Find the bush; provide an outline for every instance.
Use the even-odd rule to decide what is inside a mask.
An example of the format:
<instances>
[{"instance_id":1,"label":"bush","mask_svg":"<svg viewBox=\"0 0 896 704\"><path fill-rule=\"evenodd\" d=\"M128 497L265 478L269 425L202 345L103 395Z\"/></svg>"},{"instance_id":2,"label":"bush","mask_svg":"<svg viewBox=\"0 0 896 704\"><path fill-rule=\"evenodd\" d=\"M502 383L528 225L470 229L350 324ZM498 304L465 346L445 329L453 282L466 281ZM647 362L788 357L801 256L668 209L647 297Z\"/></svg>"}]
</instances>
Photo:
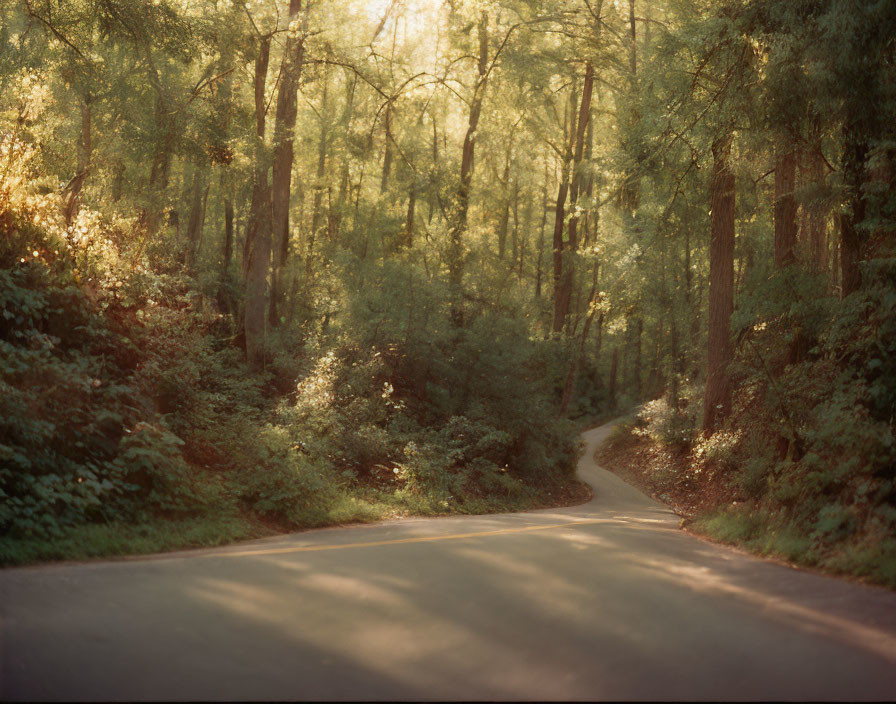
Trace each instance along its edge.
<instances>
[{"instance_id":1,"label":"bush","mask_svg":"<svg viewBox=\"0 0 896 704\"><path fill-rule=\"evenodd\" d=\"M333 474L327 466L322 466L301 453L285 429L268 425L263 429L256 442L245 444L236 469L232 474L232 480L238 491L239 499L255 512L273 517L295 526L319 525L325 523L329 511L337 501L338 495Z\"/></svg>"},{"instance_id":2,"label":"bush","mask_svg":"<svg viewBox=\"0 0 896 704\"><path fill-rule=\"evenodd\" d=\"M689 449L697 434L695 417L684 408L671 408L665 396L644 404L636 414L641 428L637 433L648 436L654 441L684 450Z\"/></svg>"},{"instance_id":3,"label":"bush","mask_svg":"<svg viewBox=\"0 0 896 704\"><path fill-rule=\"evenodd\" d=\"M303 436L295 438L316 461L333 463L338 474L349 472L363 480L377 467L395 467L413 492L427 492L441 500L490 491L489 486L512 492L510 481L531 484L572 473L578 447L572 422L556 418L555 390L546 372L550 355L545 351L555 344L530 339L524 322L493 311L477 310L462 329L450 324L446 291L430 283L424 272L405 262L362 263L347 255L341 260L343 288L351 292L346 315L335 321L331 337L307 340L308 370L300 380L294 406L281 409L279 421ZM377 285L358 289L358 280L376 281Z\"/></svg>"},{"instance_id":4,"label":"bush","mask_svg":"<svg viewBox=\"0 0 896 704\"><path fill-rule=\"evenodd\" d=\"M737 386L734 409L726 427L694 446L693 454L720 459L735 469L734 477L763 525L737 532L752 523L742 515L718 517L706 525L716 534L753 542L762 549L839 569L850 569L885 581L892 568L889 552L869 549L870 544L887 544L896 534L896 511L890 510L896 497L896 444L893 427L896 416L896 373L890 373L896 350L896 261L883 256L864 266L864 287L841 302L828 294L826 281L798 267L761 279L762 272L756 271L731 325L740 342L732 370Z\"/></svg>"}]
</instances>

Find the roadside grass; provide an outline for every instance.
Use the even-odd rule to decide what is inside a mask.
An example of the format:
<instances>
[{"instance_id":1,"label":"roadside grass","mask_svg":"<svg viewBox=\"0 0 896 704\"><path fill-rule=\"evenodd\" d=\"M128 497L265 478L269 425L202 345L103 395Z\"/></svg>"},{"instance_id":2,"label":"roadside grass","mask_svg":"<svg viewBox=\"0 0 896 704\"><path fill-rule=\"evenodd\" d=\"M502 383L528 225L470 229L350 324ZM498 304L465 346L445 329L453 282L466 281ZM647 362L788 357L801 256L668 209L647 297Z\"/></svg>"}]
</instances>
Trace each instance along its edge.
<instances>
[{"instance_id":1,"label":"roadside grass","mask_svg":"<svg viewBox=\"0 0 896 704\"><path fill-rule=\"evenodd\" d=\"M662 443L638 431L636 422L623 421L615 428L596 455L602 466L668 505L685 518L684 525L694 534L744 549L761 556L781 559L796 565L820 570L825 573L849 576L896 589L896 539L885 533L877 534L861 533L838 538L813 530L811 525L801 525L783 509L770 510L757 500L745 496L738 484L738 473L716 470L715 483L693 481L693 468L686 454L672 451Z\"/></svg>"},{"instance_id":2,"label":"roadside grass","mask_svg":"<svg viewBox=\"0 0 896 704\"><path fill-rule=\"evenodd\" d=\"M182 549L216 546L236 541L259 537L266 534L260 526L235 516L204 516L194 518L175 520L160 518L134 523L87 524L68 529L57 539L22 538L16 539L6 536L0 537L0 565L9 566L63 560L81 560L93 558L139 555Z\"/></svg>"},{"instance_id":3,"label":"roadside grass","mask_svg":"<svg viewBox=\"0 0 896 704\"><path fill-rule=\"evenodd\" d=\"M630 441L631 436L636 424L636 418L630 415L623 418L614 426L607 437L604 441L603 446L609 448L623 446Z\"/></svg>"},{"instance_id":4,"label":"roadside grass","mask_svg":"<svg viewBox=\"0 0 896 704\"><path fill-rule=\"evenodd\" d=\"M749 503L696 515L688 527L695 532L718 541L744 548L759 555L784 559L796 565L818 568L830 573L857 577L896 589L896 540L890 538L855 540L843 540L833 544L821 542L804 531L774 515L753 507Z\"/></svg>"},{"instance_id":5,"label":"roadside grass","mask_svg":"<svg viewBox=\"0 0 896 704\"><path fill-rule=\"evenodd\" d=\"M0 566L19 566L57 561L84 560L142 555L189 549L215 547L236 542L320 527L367 523L416 516L472 515L520 511L577 504L588 499L588 489L574 480L564 480L539 487L525 487L517 495L466 496L463 501L444 501L437 497L405 490L390 491L360 487L352 493L340 493L326 511L294 512L288 522L253 512L214 511L187 518L149 517L142 521L89 524L69 528L53 539L0 537Z\"/></svg>"},{"instance_id":6,"label":"roadside grass","mask_svg":"<svg viewBox=\"0 0 896 704\"><path fill-rule=\"evenodd\" d=\"M890 538L877 541L869 541L864 544L851 545L849 550L836 554L825 560L824 564L831 569L868 578L896 589L896 540Z\"/></svg>"},{"instance_id":7,"label":"roadside grass","mask_svg":"<svg viewBox=\"0 0 896 704\"><path fill-rule=\"evenodd\" d=\"M782 558L792 562L809 566L818 566L817 556L812 550L812 540L796 528L774 516L745 504L732 507L725 507L716 511L699 514L688 527L697 532L719 541L744 547L758 554Z\"/></svg>"}]
</instances>

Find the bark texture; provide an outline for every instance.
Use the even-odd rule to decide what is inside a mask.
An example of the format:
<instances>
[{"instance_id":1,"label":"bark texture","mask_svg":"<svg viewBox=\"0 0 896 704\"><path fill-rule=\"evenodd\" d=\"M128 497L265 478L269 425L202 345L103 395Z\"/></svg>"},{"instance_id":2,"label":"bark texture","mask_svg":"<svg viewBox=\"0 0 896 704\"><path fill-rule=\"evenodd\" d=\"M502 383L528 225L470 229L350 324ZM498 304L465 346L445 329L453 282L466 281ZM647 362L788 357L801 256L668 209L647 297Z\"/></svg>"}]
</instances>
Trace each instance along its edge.
<instances>
[{"instance_id":1,"label":"bark texture","mask_svg":"<svg viewBox=\"0 0 896 704\"><path fill-rule=\"evenodd\" d=\"M289 215L292 172L294 157L294 133L297 114L297 98L298 86L304 60L304 38L295 28L288 33L281 66L274 133L272 172L272 202L273 260L269 317L272 325L279 325L282 317L286 291L283 279L289 248ZM302 9L301 0L290 0L289 17L291 22L297 22Z\"/></svg>"},{"instance_id":2,"label":"bark texture","mask_svg":"<svg viewBox=\"0 0 896 704\"><path fill-rule=\"evenodd\" d=\"M475 142L488 76L489 41L487 12L483 11L480 16L478 27L479 54L477 63L478 73L468 116L468 125L463 144L460 177L454 208L453 221L450 231L449 253L448 260L451 317L454 325L460 328L463 324L463 311L462 290L463 268L465 256L463 239L466 232L470 190L474 165Z\"/></svg>"},{"instance_id":3,"label":"bark texture","mask_svg":"<svg viewBox=\"0 0 896 704\"><path fill-rule=\"evenodd\" d=\"M776 268L783 268L795 262L795 248L797 240L797 206L794 194L796 171L796 152L792 149L785 147L776 152L774 185L775 189L774 218L774 258Z\"/></svg>"},{"instance_id":4,"label":"bark texture","mask_svg":"<svg viewBox=\"0 0 896 704\"><path fill-rule=\"evenodd\" d=\"M618 364L618 346L614 346L611 359L608 389L608 394L611 408L615 408L617 402L616 395Z\"/></svg>"},{"instance_id":5,"label":"bark texture","mask_svg":"<svg viewBox=\"0 0 896 704\"><path fill-rule=\"evenodd\" d=\"M68 187L68 193L64 207L64 215L67 225L71 225L80 208L80 195L90 170L92 157L92 106L93 98L88 92L84 97L81 104L81 133L78 145L78 159L77 172Z\"/></svg>"},{"instance_id":6,"label":"bark texture","mask_svg":"<svg viewBox=\"0 0 896 704\"><path fill-rule=\"evenodd\" d=\"M867 144L860 138L858 129L848 122L844 130L843 176L848 196L847 210L840 217L840 240L841 294L844 298L858 289L861 284L861 275L859 264L862 259L862 236L857 226L865 219L866 205L862 189L865 179L865 163L867 156Z\"/></svg>"},{"instance_id":7,"label":"bark texture","mask_svg":"<svg viewBox=\"0 0 896 704\"><path fill-rule=\"evenodd\" d=\"M573 171L570 190L570 216L567 231L567 243L562 274L559 287L556 291L556 297L553 326L554 332L561 332L569 312L574 272L574 256L578 249L578 226L579 220L578 199L583 183L582 164L584 155L586 131L590 120L591 102L594 72L592 62L587 62L576 126L575 149L573 159Z\"/></svg>"},{"instance_id":8,"label":"bark texture","mask_svg":"<svg viewBox=\"0 0 896 704\"><path fill-rule=\"evenodd\" d=\"M708 334L708 361L704 408L703 430L711 433L730 412L731 402L731 386L727 368L733 355L730 333L730 320L733 310L734 267L733 262L735 235L734 227L735 181L730 165L731 136L727 136L715 141L712 147L714 161L710 187L711 213L710 274Z\"/></svg>"},{"instance_id":9,"label":"bark texture","mask_svg":"<svg viewBox=\"0 0 896 704\"><path fill-rule=\"evenodd\" d=\"M588 308L585 321L578 344L577 350L569 368L565 381L559 411L559 416L565 416L574 392L578 375L584 360L586 344L592 322L597 311L597 287L599 270L596 264L593 271L592 285L588 298Z\"/></svg>"},{"instance_id":10,"label":"bark texture","mask_svg":"<svg viewBox=\"0 0 896 704\"><path fill-rule=\"evenodd\" d=\"M565 151L561 168L561 178L556 199L552 249L554 298L553 302L554 308L552 326L552 331L558 333L562 330L563 318L561 314L561 291L563 284L564 254L564 240L563 236L566 212L566 203L569 191L570 179L570 168L573 161L574 138L575 132L576 94L574 85L570 92L570 100L567 109Z\"/></svg>"},{"instance_id":11,"label":"bark texture","mask_svg":"<svg viewBox=\"0 0 896 704\"><path fill-rule=\"evenodd\" d=\"M245 295L243 326L247 362L252 370L264 367L265 348L267 289L267 277L271 259L271 194L264 151L265 118L265 92L271 40L269 36L260 39L258 55L256 59L254 83L256 127L256 154L251 205L247 224L244 255Z\"/></svg>"},{"instance_id":12,"label":"bark texture","mask_svg":"<svg viewBox=\"0 0 896 704\"><path fill-rule=\"evenodd\" d=\"M190 193L190 211L187 228L187 238L185 258L185 264L188 271L194 270L198 252L204 217L204 208L205 200L203 196L203 169L197 165L194 169Z\"/></svg>"}]
</instances>

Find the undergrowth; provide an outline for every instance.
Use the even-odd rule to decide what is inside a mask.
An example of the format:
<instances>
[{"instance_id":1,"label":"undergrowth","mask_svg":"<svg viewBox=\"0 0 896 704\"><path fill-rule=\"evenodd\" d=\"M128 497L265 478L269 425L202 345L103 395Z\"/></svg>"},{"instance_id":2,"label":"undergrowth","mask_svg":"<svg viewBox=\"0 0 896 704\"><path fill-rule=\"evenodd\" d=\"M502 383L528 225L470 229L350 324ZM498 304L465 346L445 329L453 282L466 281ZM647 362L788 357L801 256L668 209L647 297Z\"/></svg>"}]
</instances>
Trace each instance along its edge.
<instances>
[{"instance_id":1,"label":"undergrowth","mask_svg":"<svg viewBox=\"0 0 896 704\"><path fill-rule=\"evenodd\" d=\"M429 283L422 270L366 263L344 253L327 286L344 288L349 311L327 329L284 328L274 333L263 373L247 372L233 319L218 303L215 286L187 274L175 258L176 246L140 250L139 222L110 219L83 208L71 226L62 221L57 194L37 194L17 172L28 172L28 152L4 151L8 159L0 193L0 564L148 552L221 543L279 531L404 516L520 510L582 495L571 475L578 446L575 423L554 417L567 352L549 341L533 341L521 323L498 312L480 311L461 330L449 324L447 291ZM379 287L352 290L357 277L381 278ZM593 408L594 398L576 399L582 413Z\"/></svg>"},{"instance_id":2,"label":"undergrowth","mask_svg":"<svg viewBox=\"0 0 896 704\"><path fill-rule=\"evenodd\" d=\"M680 488L677 502L690 507L694 528L710 536L766 554L896 587L896 376L891 369L896 352L896 258L881 257L863 265L864 287L842 301L829 295L821 277L795 267L772 274L757 268L744 288L754 293L742 296L732 322L734 338L739 342L731 371L735 392L732 412L723 425L707 435L700 430L702 389L685 386L677 399L665 397L645 405L636 418L617 432L607 449L623 450L629 442L640 448L656 448L653 461L637 470L657 490L670 483ZM664 470L657 469L660 449L668 463ZM725 486L707 495L714 482Z\"/></svg>"}]
</instances>

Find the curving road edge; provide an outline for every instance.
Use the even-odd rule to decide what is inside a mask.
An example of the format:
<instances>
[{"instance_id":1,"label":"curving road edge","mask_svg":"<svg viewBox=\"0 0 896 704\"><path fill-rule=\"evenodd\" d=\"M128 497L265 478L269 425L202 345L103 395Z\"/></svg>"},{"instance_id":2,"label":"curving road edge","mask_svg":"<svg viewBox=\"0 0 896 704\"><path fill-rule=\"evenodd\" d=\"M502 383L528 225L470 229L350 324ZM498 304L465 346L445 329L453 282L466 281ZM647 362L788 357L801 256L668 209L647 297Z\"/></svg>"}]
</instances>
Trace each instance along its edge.
<instances>
[{"instance_id":1,"label":"curving road edge","mask_svg":"<svg viewBox=\"0 0 896 704\"><path fill-rule=\"evenodd\" d=\"M612 429L609 423L586 433L577 473L594 488L594 499L580 506L503 515L422 519L305 532L211 550L189 551L122 561L51 565L0 570L0 698L7 700L756 700L891 700L896 698L896 593L800 571L701 541L680 531L675 514L594 463L594 451Z\"/></svg>"}]
</instances>

